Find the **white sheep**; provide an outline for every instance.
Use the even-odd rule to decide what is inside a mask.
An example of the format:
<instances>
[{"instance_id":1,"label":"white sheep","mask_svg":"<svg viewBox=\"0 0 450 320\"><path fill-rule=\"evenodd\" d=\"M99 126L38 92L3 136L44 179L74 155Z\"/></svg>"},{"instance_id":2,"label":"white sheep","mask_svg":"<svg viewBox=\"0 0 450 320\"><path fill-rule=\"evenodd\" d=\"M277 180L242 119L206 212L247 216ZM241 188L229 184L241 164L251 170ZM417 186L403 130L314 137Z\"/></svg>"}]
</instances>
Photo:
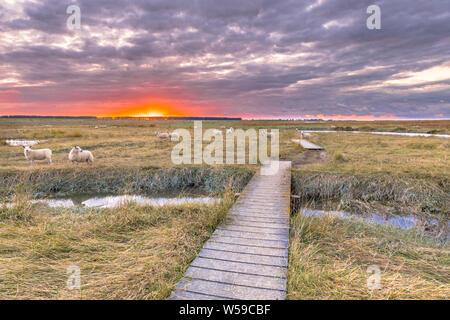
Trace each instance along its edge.
<instances>
[{"instance_id":1,"label":"white sheep","mask_svg":"<svg viewBox=\"0 0 450 320\"><path fill-rule=\"evenodd\" d=\"M227 135L228 134L232 134L234 131L234 130L231 126L230 128L226 130Z\"/></svg>"},{"instance_id":2,"label":"white sheep","mask_svg":"<svg viewBox=\"0 0 450 320\"><path fill-rule=\"evenodd\" d=\"M172 142L173 141L179 141L180 139L180 137L178 133L174 132L170 133L169 134Z\"/></svg>"},{"instance_id":3,"label":"white sheep","mask_svg":"<svg viewBox=\"0 0 450 320\"><path fill-rule=\"evenodd\" d=\"M52 151L49 149L43 149L33 150L28 146L23 146L24 148L24 154L26 159L31 161L31 165L34 165L34 161L37 160L47 160L49 164L52 164Z\"/></svg>"},{"instance_id":4,"label":"white sheep","mask_svg":"<svg viewBox=\"0 0 450 320\"><path fill-rule=\"evenodd\" d=\"M268 137L273 137L273 133L271 132L267 132L267 129L262 129L262 131L261 129L262 133Z\"/></svg>"},{"instance_id":5,"label":"white sheep","mask_svg":"<svg viewBox=\"0 0 450 320\"><path fill-rule=\"evenodd\" d=\"M156 130L155 135L162 140L165 139L169 139L170 137L170 133L168 132L164 133L160 133L157 131Z\"/></svg>"},{"instance_id":6,"label":"white sheep","mask_svg":"<svg viewBox=\"0 0 450 320\"><path fill-rule=\"evenodd\" d=\"M78 145L71 150L68 157L70 162L75 163L84 162L93 164L92 163L94 162L94 157L92 153L92 152L86 150L82 150Z\"/></svg>"},{"instance_id":7,"label":"white sheep","mask_svg":"<svg viewBox=\"0 0 450 320\"><path fill-rule=\"evenodd\" d=\"M296 130L298 134L299 134L301 139L311 137L311 134L303 131L297 128Z\"/></svg>"}]
</instances>

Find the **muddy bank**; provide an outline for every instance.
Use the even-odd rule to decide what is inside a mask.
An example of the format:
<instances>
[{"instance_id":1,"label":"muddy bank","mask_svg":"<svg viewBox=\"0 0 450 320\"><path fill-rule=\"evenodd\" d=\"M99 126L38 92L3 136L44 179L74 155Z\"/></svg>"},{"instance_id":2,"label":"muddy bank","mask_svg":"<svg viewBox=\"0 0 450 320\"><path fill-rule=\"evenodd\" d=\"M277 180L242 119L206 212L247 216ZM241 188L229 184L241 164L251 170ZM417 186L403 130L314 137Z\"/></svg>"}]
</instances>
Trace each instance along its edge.
<instances>
[{"instance_id":1,"label":"muddy bank","mask_svg":"<svg viewBox=\"0 0 450 320\"><path fill-rule=\"evenodd\" d=\"M302 167L303 166L311 164L314 164L326 162L328 159L326 151L310 150L305 150L304 152L300 153L293 157L292 162L293 168L297 169Z\"/></svg>"}]
</instances>

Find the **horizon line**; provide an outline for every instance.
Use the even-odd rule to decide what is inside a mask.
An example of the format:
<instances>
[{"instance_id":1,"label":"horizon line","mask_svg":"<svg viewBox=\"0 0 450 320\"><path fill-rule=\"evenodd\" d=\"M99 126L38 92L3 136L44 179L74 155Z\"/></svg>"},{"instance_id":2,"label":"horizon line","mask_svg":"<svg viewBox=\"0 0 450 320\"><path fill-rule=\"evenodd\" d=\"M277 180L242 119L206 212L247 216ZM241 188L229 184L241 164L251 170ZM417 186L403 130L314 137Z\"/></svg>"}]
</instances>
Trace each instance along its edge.
<instances>
[{"instance_id":1,"label":"horizon line","mask_svg":"<svg viewBox=\"0 0 450 320\"><path fill-rule=\"evenodd\" d=\"M64 119L62 118L71 119L114 119L143 120L162 120L169 119L174 120L178 119L183 120L222 120L245 121L307 121L311 122L326 121L352 121L356 122L373 121L448 121L450 118L397 118L363 119L341 118L337 119L327 118L326 119L322 118L247 118L237 117L215 116L148 116L150 117L142 116L84 116L54 115L0 115L0 118L57 118Z\"/></svg>"}]
</instances>

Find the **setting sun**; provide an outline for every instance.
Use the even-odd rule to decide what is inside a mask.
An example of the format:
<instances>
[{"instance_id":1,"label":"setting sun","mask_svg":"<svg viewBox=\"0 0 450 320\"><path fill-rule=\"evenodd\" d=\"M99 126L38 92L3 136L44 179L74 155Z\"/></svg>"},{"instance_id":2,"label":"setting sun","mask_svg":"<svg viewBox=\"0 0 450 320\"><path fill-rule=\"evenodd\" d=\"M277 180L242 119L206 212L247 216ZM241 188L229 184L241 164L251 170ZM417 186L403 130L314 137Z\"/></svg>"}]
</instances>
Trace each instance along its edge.
<instances>
[{"instance_id":1,"label":"setting sun","mask_svg":"<svg viewBox=\"0 0 450 320\"><path fill-rule=\"evenodd\" d=\"M165 116L161 113L159 112L155 112L154 111L150 112L141 114L133 115L133 117L161 117Z\"/></svg>"}]
</instances>

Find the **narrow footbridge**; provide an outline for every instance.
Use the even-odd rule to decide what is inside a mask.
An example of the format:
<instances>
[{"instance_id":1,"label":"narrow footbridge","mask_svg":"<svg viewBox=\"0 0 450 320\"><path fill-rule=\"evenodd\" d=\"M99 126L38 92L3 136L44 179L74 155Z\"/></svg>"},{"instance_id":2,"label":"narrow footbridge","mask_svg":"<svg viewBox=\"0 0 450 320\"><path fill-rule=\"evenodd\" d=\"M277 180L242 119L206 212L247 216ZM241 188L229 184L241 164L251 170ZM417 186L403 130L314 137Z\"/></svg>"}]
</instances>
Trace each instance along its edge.
<instances>
[{"instance_id":1,"label":"narrow footbridge","mask_svg":"<svg viewBox=\"0 0 450 320\"><path fill-rule=\"evenodd\" d=\"M291 141L294 143L300 144L304 149L311 150L324 150L324 148L320 146L314 144L304 139L292 139Z\"/></svg>"},{"instance_id":2,"label":"narrow footbridge","mask_svg":"<svg viewBox=\"0 0 450 320\"><path fill-rule=\"evenodd\" d=\"M282 161L276 174L270 175L263 175L259 171L244 189L239 198L230 210L224 223L218 227L194 260L172 293L170 299L206 300L211 299L239 299L264 300L285 299L288 257L291 173L291 162Z\"/></svg>"}]
</instances>

